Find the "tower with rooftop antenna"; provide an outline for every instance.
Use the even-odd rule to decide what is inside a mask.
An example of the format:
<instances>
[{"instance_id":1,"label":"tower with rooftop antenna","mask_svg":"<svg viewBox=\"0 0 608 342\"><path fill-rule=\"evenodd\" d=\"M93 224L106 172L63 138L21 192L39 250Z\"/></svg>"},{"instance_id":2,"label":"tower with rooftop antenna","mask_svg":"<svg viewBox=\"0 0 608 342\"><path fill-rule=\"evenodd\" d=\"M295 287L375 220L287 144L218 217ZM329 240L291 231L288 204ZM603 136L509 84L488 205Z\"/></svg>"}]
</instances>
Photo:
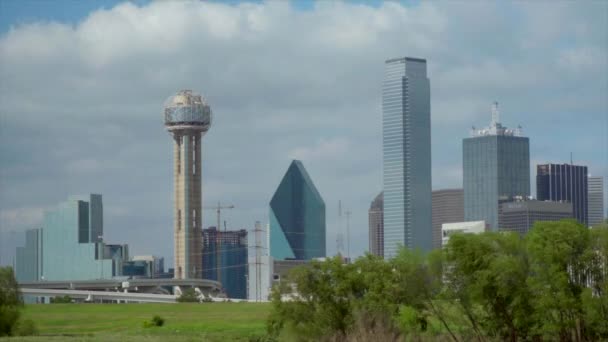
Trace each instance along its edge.
<instances>
[{"instance_id":1,"label":"tower with rooftop antenna","mask_svg":"<svg viewBox=\"0 0 608 342\"><path fill-rule=\"evenodd\" d=\"M188 90L182 90L168 98L164 104L164 123L166 128L172 136L174 149L174 253L175 279L190 279L202 277L202 233L201 229L202 219L201 149L201 139L211 126L211 110L205 99L201 95Z\"/></svg>"}]
</instances>

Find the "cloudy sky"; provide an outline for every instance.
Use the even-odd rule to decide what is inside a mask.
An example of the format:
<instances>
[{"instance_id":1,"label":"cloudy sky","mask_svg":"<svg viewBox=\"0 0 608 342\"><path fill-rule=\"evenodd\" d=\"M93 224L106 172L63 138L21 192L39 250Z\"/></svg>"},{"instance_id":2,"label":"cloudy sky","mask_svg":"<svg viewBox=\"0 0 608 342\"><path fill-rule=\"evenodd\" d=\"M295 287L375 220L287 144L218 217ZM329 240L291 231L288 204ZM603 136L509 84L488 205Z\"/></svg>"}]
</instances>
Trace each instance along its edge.
<instances>
[{"instance_id":1,"label":"cloudy sky","mask_svg":"<svg viewBox=\"0 0 608 342\"><path fill-rule=\"evenodd\" d=\"M163 100L179 89L189 88L202 92L214 111L214 122L203 143L204 202L209 205L220 201L237 206L223 216L229 228L251 228L256 220L267 222L268 202L292 158L301 159L327 204L328 253L336 250L336 233L346 228L338 223L338 201L353 212L351 226L351 250L356 256L367 249L367 207L381 189L381 88L384 59L402 56L427 58L431 83L433 188L462 187L461 143L472 125L480 127L489 123L491 101L500 101L502 123L513 128L520 124L530 139L532 175L538 162L568 162L572 151L575 163L588 165L592 175L608 175L608 5L605 1L569 2L358 2L170 2L6 1L0 2L0 262L9 263L23 230L40 226L44 211L73 194L102 193L105 212L105 241L130 244L132 254L162 254L172 263L172 146L161 117ZM204 226L215 223L214 211L207 211Z\"/></svg>"}]
</instances>

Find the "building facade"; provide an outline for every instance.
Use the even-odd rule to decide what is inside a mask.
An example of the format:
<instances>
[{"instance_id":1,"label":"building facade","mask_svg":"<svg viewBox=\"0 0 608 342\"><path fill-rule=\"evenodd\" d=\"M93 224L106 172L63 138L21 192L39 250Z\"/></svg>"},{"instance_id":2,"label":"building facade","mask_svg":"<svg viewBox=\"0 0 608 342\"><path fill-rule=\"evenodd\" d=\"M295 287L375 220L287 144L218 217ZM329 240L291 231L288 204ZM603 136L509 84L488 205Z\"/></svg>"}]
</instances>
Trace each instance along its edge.
<instances>
[{"instance_id":1,"label":"building facade","mask_svg":"<svg viewBox=\"0 0 608 342\"><path fill-rule=\"evenodd\" d=\"M18 282L34 282L39 280L41 275L40 271L42 262L41 248L42 240L42 229L38 228L25 231L25 246L16 248L16 265L15 276Z\"/></svg>"},{"instance_id":2,"label":"building facade","mask_svg":"<svg viewBox=\"0 0 608 342\"><path fill-rule=\"evenodd\" d=\"M489 127L479 130L473 129L472 136L463 140L463 176L464 198L464 221L477 221L482 220L489 224L490 230L498 231L499 209L500 203L510 201L517 197L530 197L530 171L529 138L521 136L520 128L513 130L505 128L499 121L498 104L495 102L492 108L492 120Z\"/></svg>"},{"instance_id":3,"label":"building facade","mask_svg":"<svg viewBox=\"0 0 608 342\"><path fill-rule=\"evenodd\" d=\"M488 230L488 226L485 221L468 221L466 222L462 222L446 223L442 224L442 247L445 247L448 243L452 235L456 233L477 234L483 233L483 232Z\"/></svg>"},{"instance_id":4,"label":"building facade","mask_svg":"<svg viewBox=\"0 0 608 342\"><path fill-rule=\"evenodd\" d=\"M214 280L221 282L225 292L229 298L238 298L243 299L247 298L248 247L247 238L248 235L246 230L230 231L219 231L214 227L210 227L202 231L202 252L203 278Z\"/></svg>"},{"instance_id":5,"label":"building facade","mask_svg":"<svg viewBox=\"0 0 608 342\"><path fill-rule=\"evenodd\" d=\"M590 227L596 226L604 222L604 186L603 177L588 177L588 223Z\"/></svg>"},{"instance_id":6,"label":"building facade","mask_svg":"<svg viewBox=\"0 0 608 342\"><path fill-rule=\"evenodd\" d=\"M500 226L500 231L511 231L516 232L523 236L529 232L533 227L535 222L540 221L559 221L559 220L573 217L573 213L572 204L565 202L558 202L531 200L523 200L519 201L501 203Z\"/></svg>"},{"instance_id":7,"label":"building facade","mask_svg":"<svg viewBox=\"0 0 608 342\"><path fill-rule=\"evenodd\" d=\"M384 201L384 256L388 258L395 255L400 244L411 249L417 248L427 251L432 249L431 198L431 146L430 111L430 82L427 76L426 60L415 58L405 57L386 60L385 65L382 100L383 116L383 179Z\"/></svg>"},{"instance_id":8,"label":"building facade","mask_svg":"<svg viewBox=\"0 0 608 342\"><path fill-rule=\"evenodd\" d=\"M441 248L442 244L442 224L446 223L463 222L464 220L464 194L463 189L440 189L432 192L432 218L433 240L433 249Z\"/></svg>"},{"instance_id":9,"label":"building facade","mask_svg":"<svg viewBox=\"0 0 608 342\"><path fill-rule=\"evenodd\" d=\"M384 256L384 245L383 202L383 192L379 193L371 204L368 212L369 226L369 253L379 256Z\"/></svg>"},{"instance_id":10,"label":"building facade","mask_svg":"<svg viewBox=\"0 0 608 342\"><path fill-rule=\"evenodd\" d=\"M536 178L537 192L537 199L540 201L553 201L558 202L563 201L572 203L573 217L582 224L588 226L588 192L587 167L568 164L542 164L537 166L537 174Z\"/></svg>"},{"instance_id":11,"label":"building facade","mask_svg":"<svg viewBox=\"0 0 608 342\"><path fill-rule=\"evenodd\" d=\"M211 110L205 99L200 95L194 93L190 90L183 90L165 100L164 113L165 126L172 136L173 140L174 158L174 247L175 279L202 278L201 252L202 196L201 169L201 138L208 130L211 124Z\"/></svg>"},{"instance_id":12,"label":"building facade","mask_svg":"<svg viewBox=\"0 0 608 342\"><path fill-rule=\"evenodd\" d=\"M294 160L289 167L280 184L270 202L269 218L270 224L270 256L277 260L293 259L300 260L309 260L313 258L326 257L326 234L325 203L300 160Z\"/></svg>"},{"instance_id":13,"label":"building facade","mask_svg":"<svg viewBox=\"0 0 608 342\"><path fill-rule=\"evenodd\" d=\"M42 229L29 231L26 235L26 246L18 248L17 254L21 256L17 262L17 274L25 277L31 281L77 280L106 279L122 275L122 263L128 259L128 246L122 245L106 244L103 240L103 208L101 195L93 194L87 197L79 196L73 196L56 208L45 212Z\"/></svg>"}]
</instances>

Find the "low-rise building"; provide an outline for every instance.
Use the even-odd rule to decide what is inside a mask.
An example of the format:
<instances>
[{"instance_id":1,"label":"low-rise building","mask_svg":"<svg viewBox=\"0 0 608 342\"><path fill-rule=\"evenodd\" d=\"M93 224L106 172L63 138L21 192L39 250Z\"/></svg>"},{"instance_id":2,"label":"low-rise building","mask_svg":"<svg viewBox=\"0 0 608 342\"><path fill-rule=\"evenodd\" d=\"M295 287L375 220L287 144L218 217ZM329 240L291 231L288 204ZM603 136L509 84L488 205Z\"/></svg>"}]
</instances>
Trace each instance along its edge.
<instances>
[{"instance_id":1,"label":"low-rise building","mask_svg":"<svg viewBox=\"0 0 608 342\"><path fill-rule=\"evenodd\" d=\"M536 222L541 221L558 221L562 219L573 217L573 207L571 203L565 202L558 202L531 200L521 200L503 203L501 205L499 219L500 231L511 231L516 232L523 236L530 231Z\"/></svg>"},{"instance_id":2,"label":"low-rise building","mask_svg":"<svg viewBox=\"0 0 608 342\"><path fill-rule=\"evenodd\" d=\"M442 247L446 246L451 236L456 233L466 233L479 234L485 232L489 228L488 224L484 220L480 221L470 221L464 222L446 223L442 224Z\"/></svg>"}]
</instances>

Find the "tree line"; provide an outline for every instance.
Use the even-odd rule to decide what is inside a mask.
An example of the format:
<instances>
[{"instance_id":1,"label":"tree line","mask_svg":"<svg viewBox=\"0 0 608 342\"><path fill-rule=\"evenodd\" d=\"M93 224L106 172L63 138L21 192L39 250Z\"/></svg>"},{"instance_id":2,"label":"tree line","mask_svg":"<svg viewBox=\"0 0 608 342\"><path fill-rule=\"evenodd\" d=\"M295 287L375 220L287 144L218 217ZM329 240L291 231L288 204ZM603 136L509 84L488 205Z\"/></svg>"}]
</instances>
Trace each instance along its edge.
<instances>
[{"instance_id":1,"label":"tree line","mask_svg":"<svg viewBox=\"0 0 608 342\"><path fill-rule=\"evenodd\" d=\"M272 292L272 309L267 326L270 339L296 341L393 341L412 340L481 341L494 340L523 341L591 341L608 340L608 226L589 229L573 220L538 222L524 238L509 232L487 232L480 234L454 234L444 248L427 254L402 248L395 257L387 260L368 254L347 265L338 257L293 269L286 280L275 286Z\"/></svg>"}]
</instances>

